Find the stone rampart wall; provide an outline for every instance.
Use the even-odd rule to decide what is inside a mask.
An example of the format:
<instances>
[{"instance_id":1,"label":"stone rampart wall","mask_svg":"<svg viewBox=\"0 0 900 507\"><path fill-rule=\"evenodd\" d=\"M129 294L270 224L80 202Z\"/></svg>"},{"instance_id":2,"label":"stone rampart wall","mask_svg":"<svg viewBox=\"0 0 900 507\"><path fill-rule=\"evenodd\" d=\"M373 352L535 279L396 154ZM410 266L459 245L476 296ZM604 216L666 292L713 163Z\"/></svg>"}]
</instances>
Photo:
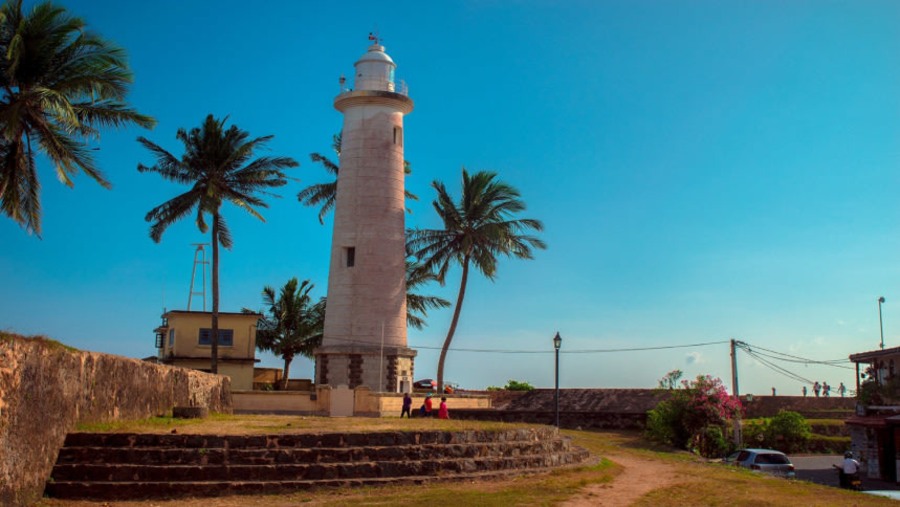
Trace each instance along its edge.
<instances>
[{"instance_id":1,"label":"stone rampart wall","mask_svg":"<svg viewBox=\"0 0 900 507\"><path fill-rule=\"evenodd\" d=\"M50 340L0 333L0 506L22 506L34 504L40 497L66 435L79 423L107 422L122 419L140 419L170 412L173 406L203 406L213 412L232 413L229 378L181 368L160 365L112 355L77 351Z\"/></svg>"}]
</instances>

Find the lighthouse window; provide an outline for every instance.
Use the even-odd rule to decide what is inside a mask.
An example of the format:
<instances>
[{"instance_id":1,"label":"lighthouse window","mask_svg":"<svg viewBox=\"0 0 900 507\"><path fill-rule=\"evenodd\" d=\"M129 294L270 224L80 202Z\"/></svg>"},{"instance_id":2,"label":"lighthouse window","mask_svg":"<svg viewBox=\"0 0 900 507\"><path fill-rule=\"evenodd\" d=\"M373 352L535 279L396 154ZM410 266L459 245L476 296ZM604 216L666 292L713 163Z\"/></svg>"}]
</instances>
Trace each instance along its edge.
<instances>
[{"instance_id":1,"label":"lighthouse window","mask_svg":"<svg viewBox=\"0 0 900 507\"><path fill-rule=\"evenodd\" d=\"M394 144L401 146L402 146L402 127L394 127L393 132L393 140Z\"/></svg>"},{"instance_id":2,"label":"lighthouse window","mask_svg":"<svg viewBox=\"0 0 900 507\"><path fill-rule=\"evenodd\" d=\"M346 267L353 267L355 264L355 247L345 247L346 255Z\"/></svg>"}]
</instances>

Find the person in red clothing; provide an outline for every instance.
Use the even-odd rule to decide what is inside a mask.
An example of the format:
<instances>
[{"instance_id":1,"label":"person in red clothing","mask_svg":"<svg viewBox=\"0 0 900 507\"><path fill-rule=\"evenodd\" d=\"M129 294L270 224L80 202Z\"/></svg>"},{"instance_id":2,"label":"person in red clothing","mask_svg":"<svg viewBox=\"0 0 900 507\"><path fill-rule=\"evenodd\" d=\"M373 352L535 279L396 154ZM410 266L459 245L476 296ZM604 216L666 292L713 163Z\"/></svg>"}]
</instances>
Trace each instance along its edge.
<instances>
[{"instance_id":1,"label":"person in red clothing","mask_svg":"<svg viewBox=\"0 0 900 507\"><path fill-rule=\"evenodd\" d=\"M446 397L442 397L441 402L439 407L438 416L439 419L449 419L449 414L446 402Z\"/></svg>"},{"instance_id":2,"label":"person in red clothing","mask_svg":"<svg viewBox=\"0 0 900 507\"><path fill-rule=\"evenodd\" d=\"M424 406L423 404L424 411L422 415L425 417L433 417L433 409L432 394L428 393L425 399Z\"/></svg>"}]
</instances>

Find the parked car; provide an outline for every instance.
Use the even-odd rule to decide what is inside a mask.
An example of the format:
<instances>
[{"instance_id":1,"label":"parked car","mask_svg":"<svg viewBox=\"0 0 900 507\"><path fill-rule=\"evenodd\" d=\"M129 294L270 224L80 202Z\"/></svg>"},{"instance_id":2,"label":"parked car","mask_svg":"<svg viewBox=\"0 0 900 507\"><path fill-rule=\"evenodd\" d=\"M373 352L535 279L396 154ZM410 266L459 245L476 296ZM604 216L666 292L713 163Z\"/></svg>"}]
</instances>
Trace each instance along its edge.
<instances>
[{"instance_id":1,"label":"parked car","mask_svg":"<svg viewBox=\"0 0 900 507\"><path fill-rule=\"evenodd\" d=\"M431 391L435 390L437 385L437 381L432 379L421 379L413 383L413 388L416 390L426 390Z\"/></svg>"},{"instance_id":2,"label":"parked car","mask_svg":"<svg viewBox=\"0 0 900 507\"><path fill-rule=\"evenodd\" d=\"M752 448L741 450L727 457L724 462L758 471L789 478L795 478L795 472L794 467L787 455L777 450Z\"/></svg>"},{"instance_id":3,"label":"parked car","mask_svg":"<svg viewBox=\"0 0 900 507\"><path fill-rule=\"evenodd\" d=\"M437 381L432 379L421 379L413 383L413 387L414 391L423 391L434 392L437 388ZM444 382L444 393L451 394L459 390L458 384L450 382Z\"/></svg>"}]
</instances>

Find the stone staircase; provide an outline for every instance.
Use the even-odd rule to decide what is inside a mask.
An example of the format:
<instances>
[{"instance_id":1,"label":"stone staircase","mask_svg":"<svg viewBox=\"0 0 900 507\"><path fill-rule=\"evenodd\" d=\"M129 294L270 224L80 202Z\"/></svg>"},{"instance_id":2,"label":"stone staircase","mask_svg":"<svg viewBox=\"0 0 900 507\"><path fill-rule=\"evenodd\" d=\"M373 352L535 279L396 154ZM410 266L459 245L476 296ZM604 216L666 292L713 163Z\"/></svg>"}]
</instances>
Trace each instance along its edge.
<instances>
[{"instance_id":1,"label":"stone staircase","mask_svg":"<svg viewBox=\"0 0 900 507\"><path fill-rule=\"evenodd\" d=\"M470 480L541 472L556 467L583 463L590 457L588 452L572 445L551 426L510 430L446 432L437 431L233 436L75 433L68 435L45 491L49 496L70 499L82 498L112 500L267 493L327 487L344 487L402 483L412 484L444 480Z\"/></svg>"}]
</instances>

